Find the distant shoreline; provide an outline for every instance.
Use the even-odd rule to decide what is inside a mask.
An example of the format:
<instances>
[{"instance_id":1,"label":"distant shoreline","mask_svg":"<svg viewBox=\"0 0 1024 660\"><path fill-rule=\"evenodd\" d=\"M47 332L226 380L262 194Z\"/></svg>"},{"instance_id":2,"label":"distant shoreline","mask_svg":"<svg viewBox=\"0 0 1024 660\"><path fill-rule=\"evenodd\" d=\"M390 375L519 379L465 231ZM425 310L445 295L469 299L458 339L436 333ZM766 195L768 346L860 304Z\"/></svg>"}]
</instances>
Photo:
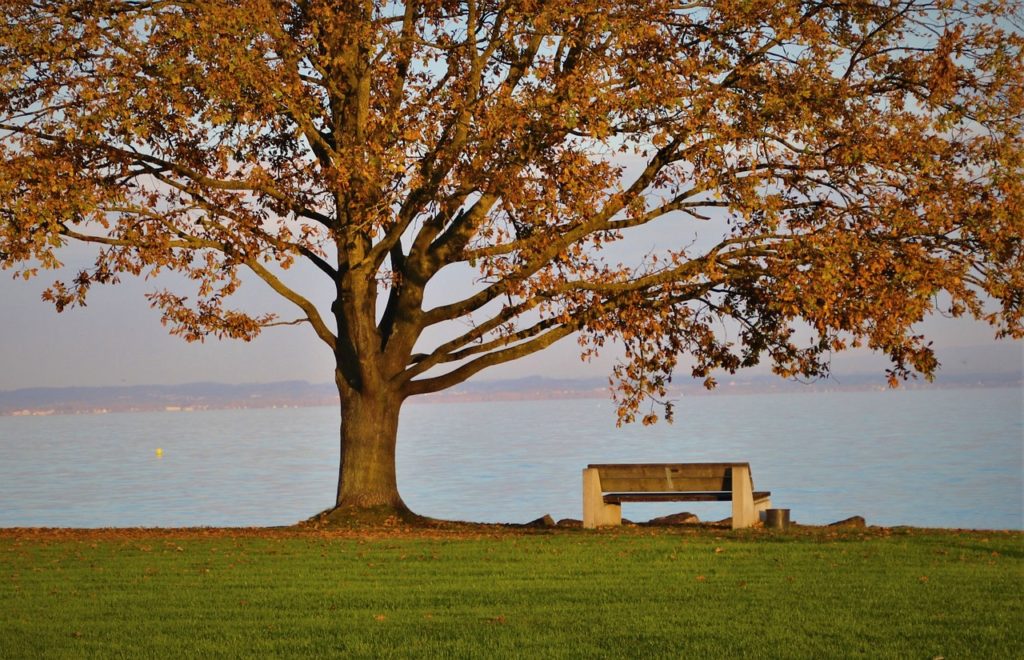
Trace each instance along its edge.
<instances>
[{"instance_id":1,"label":"distant shoreline","mask_svg":"<svg viewBox=\"0 0 1024 660\"><path fill-rule=\"evenodd\" d=\"M0 416L38 416L127 413L134 412L193 412L197 411L321 407L338 405L334 385L329 383L313 384L303 381L284 381L275 383L247 384L194 383L179 385L152 385L105 387L32 388L0 392ZM591 399L610 399L611 392L605 379L561 379L529 377L523 379L471 382L451 390L409 399L414 404ZM776 394L810 394L828 392L868 392L890 390L878 374L847 374L812 383L800 383L769 376L723 379L714 390L705 390L698 381L687 381L670 389L668 397ZM1019 373L969 374L941 377L936 382L912 381L901 384L899 389L907 391L994 388L1024 388L1024 380Z\"/></svg>"}]
</instances>

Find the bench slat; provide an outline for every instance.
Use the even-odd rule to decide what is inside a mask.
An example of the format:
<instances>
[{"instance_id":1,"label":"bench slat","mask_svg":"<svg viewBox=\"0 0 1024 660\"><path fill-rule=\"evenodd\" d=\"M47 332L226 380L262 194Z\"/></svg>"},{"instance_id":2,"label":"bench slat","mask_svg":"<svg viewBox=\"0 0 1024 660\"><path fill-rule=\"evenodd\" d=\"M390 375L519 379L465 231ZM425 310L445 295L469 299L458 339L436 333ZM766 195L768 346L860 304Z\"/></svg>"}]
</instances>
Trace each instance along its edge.
<instances>
[{"instance_id":1,"label":"bench slat","mask_svg":"<svg viewBox=\"0 0 1024 660\"><path fill-rule=\"evenodd\" d=\"M647 492L670 491L732 491L732 475L720 475L713 477L697 477L674 475L666 475L645 477L639 476L607 476L601 472L601 489L606 492L623 492L628 491Z\"/></svg>"},{"instance_id":2,"label":"bench slat","mask_svg":"<svg viewBox=\"0 0 1024 660\"><path fill-rule=\"evenodd\" d=\"M624 473L636 473L663 472L666 468L674 472L690 474L713 474L734 467L749 466L749 462L729 462L727 463L691 463L669 464L646 463L626 464L589 464L588 468L597 469L604 473L612 473L620 471Z\"/></svg>"}]
</instances>

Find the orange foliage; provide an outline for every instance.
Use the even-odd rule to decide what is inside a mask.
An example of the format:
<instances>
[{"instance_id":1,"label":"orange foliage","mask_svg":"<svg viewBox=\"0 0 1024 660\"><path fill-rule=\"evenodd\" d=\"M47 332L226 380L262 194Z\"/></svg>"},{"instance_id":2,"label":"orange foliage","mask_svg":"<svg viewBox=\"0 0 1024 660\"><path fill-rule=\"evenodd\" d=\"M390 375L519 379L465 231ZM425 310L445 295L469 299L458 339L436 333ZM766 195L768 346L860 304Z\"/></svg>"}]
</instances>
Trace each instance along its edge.
<instances>
[{"instance_id":1,"label":"orange foliage","mask_svg":"<svg viewBox=\"0 0 1024 660\"><path fill-rule=\"evenodd\" d=\"M821 377L833 352L862 344L890 355L893 380L936 370L936 359L914 326L941 301L945 311L985 318L1003 335L1023 336L1022 41L1015 2L722 2L682 4L665 0L339 2L268 0L6 0L0 32L0 262L25 277L59 265L59 247L72 240L97 244L96 266L46 291L59 310L84 301L92 284L115 283L121 274L184 273L196 283L196 296L159 291L149 297L173 332L196 341L209 334L249 339L276 318L227 308L245 270L289 301L336 355L342 399L391 392L388 402L449 387L490 366L521 357L576 333L587 357L616 340L627 354L615 373L621 420L631 420L645 399L663 396L681 354L695 358L692 374L713 388L712 370L734 371L769 359L780 376ZM442 269L459 263L477 269L474 292L426 309L423 291ZM310 263L337 293L328 311L284 278L293 262ZM417 343L429 327L466 320L433 347Z\"/></svg>"}]
</instances>

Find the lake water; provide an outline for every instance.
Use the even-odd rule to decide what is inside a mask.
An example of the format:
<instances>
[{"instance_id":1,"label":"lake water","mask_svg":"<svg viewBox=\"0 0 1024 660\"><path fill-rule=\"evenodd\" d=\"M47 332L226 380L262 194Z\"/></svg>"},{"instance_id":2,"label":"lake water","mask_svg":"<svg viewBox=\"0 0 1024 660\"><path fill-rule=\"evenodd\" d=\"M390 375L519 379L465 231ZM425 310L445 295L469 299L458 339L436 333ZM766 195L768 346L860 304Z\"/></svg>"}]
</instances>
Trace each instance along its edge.
<instances>
[{"instance_id":1,"label":"lake water","mask_svg":"<svg viewBox=\"0 0 1024 660\"><path fill-rule=\"evenodd\" d=\"M773 505L790 509L796 522L821 524L860 514L871 524L1014 529L1024 528L1024 430L1022 390L1014 388L787 394L686 396L679 402L676 424L615 428L612 403L600 399L406 405L401 421L398 466L400 488L407 504L418 513L442 518L496 522L524 522L548 513L557 518L580 518L580 471L587 463L750 461L756 489L772 491ZM337 413L333 408L283 409L0 418L0 526L240 526L292 524L332 505L338 460ZM706 521L729 516L729 503L625 504L623 515L637 521L679 510L691 510Z\"/></svg>"}]
</instances>

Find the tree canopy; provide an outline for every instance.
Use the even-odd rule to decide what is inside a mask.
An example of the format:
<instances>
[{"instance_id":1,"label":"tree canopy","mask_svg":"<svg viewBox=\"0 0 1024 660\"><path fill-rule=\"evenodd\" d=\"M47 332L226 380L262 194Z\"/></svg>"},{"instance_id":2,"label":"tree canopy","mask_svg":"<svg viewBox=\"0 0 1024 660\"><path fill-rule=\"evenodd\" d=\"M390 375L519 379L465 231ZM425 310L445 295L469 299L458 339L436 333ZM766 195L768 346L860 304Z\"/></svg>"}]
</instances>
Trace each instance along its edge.
<instances>
[{"instance_id":1,"label":"tree canopy","mask_svg":"<svg viewBox=\"0 0 1024 660\"><path fill-rule=\"evenodd\" d=\"M70 240L97 244L96 264L45 292L58 309L83 303L90 288L128 275L178 270L196 282L195 292L157 290L150 297L173 332L193 341L210 335L248 339L279 318L230 306L245 270L290 302L334 353L343 411L372 398L395 408L408 396L434 392L575 334L586 357L615 340L626 349L616 377L621 419L632 420L644 398L661 396L681 354L691 356L694 378L768 362L780 376L823 376L833 352L863 344L890 356L893 379L936 370L935 356L914 327L932 310L987 319L1001 336L1024 336L1021 15L1015 2L870 1L469 0L331 2L315 0L5 0L0 40L0 263L27 277L59 264L59 248ZM336 293L328 309L289 281L287 269L298 261L322 275ZM427 290L443 271L464 275L472 289L466 296ZM444 326L444 339L425 344L430 329Z\"/></svg>"}]
</instances>

